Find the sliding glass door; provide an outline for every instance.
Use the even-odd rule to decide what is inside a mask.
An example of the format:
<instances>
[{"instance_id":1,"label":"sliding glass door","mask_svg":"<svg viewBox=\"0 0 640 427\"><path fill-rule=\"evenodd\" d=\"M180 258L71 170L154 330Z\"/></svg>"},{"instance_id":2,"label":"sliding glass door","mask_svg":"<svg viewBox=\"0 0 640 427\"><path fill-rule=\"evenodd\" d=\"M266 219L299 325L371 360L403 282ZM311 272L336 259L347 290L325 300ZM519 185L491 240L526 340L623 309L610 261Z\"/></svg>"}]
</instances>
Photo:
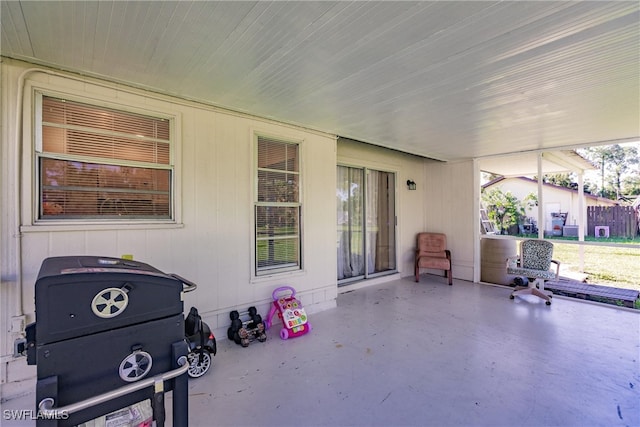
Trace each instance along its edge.
<instances>
[{"instance_id":1,"label":"sliding glass door","mask_svg":"<svg viewBox=\"0 0 640 427\"><path fill-rule=\"evenodd\" d=\"M395 203L395 175L391 173L371 170L366 170L367 178L366 182L367 194L365 200L366 206L365 210L367 219L366 224L367 235L366 243L367 265L367 274L370 276L376 273L383 273L396 270L395 232L396 226Z\"/></svg>"},{"instance_id":2,"label":"sliding glass door","mask_svg":"<svg viewBox=\"0 0 640 427\"><path fill-rule=\"evenodd\" d=\"M365 272L364 227L364 170L348 167L338 166L337 173L337 246L338 280L364 278Z\"/></svg>"},{"instance_id":3,"label":"sliding glass door","mask_svg":"<svg viewBox=\"0 0 640 427\"><path fill-rule=\"evenodd\" d=\"M376 170L343 166L337 166L337 276L339 284L396 271L396 249L395 174Z\"/></svg>"}]
</instances>

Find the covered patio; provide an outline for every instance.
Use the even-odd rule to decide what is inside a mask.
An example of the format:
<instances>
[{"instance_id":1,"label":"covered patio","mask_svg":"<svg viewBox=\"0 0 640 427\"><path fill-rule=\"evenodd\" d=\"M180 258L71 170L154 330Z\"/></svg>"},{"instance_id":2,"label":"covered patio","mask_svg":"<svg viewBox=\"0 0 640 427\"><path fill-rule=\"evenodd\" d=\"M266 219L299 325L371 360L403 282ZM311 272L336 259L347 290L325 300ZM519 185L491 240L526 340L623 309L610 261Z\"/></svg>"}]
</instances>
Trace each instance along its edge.
<instances>
[{"instance_id":1,"label":"covered patio","mask_svg":"<svg viewBox=\"0 0 640 427\"><path fill-rule=\"evenodd\" d=\"M339 294L336 308L309 315L313 328L312 334L282 342L276 329L269 331L267 342L243 348L228 340L220 341L212 370L200 379L189 381L190 426L348 426L420 426L471 425L504 426L627 426L640 424L640 377L638 373L639 312L557 296L551 308L535 297L509 300L509 288L482 285L456 279L451 287L443 277L423 274L420 284L405 278ZM3 409L31 409L34 404L34 393L5 403ZM3 421L3 426L28 427L36 422Z\"/></svg>"},{"instance_id":2,"label":"covered patio","mask_svg":"<svg viewBox=\"0 0 640 427\"><path fill-rule=\"evenodd\" d=\"M312 316L314 334L282 343L275 332L265 344L242 349L222 339L214 371L191 385L191 425L539 425L638 425L638 312L558 298L551 309L538 301L508 300L509 288L481 285L481 241L479 214L480 172L496 159L522 171L525 165L540 176L552 162L572 171L585 166L557 155L575 148L638 140L639 8L637 2L356 2L194 2L104 2L2 2L0 125L0 330L0 399L4 408L33 409L32 383L35 370L18 350L30 323L36 321L34 287L42 260L52 256L87 255L134 258L166 271L179 273L203 286L185 299L185 309L194 304L221 339L229 324L229 311L255 305L262 313L271 302L273 289L286 283L295 287ZM336 242L337 167L382 172L387 181L389 235L389 276L338 288ZM417 284L406 278L413 270L415 235L424 231L445 232L453 257L453 288L436 276ZM113 136L115 150L99 150L79 137L80 153L56 143L57 128L75 133L78 124L43 121L48 106L65 104L93 112L80 120L83 132ZM261 255L262 242L274 240L258 213L277 206L291 213L286 257L267 256L280 267L271 271ZM137 132L141 126L110 125L105 132L93 126L107 111L160 124L162 139ZM286 201L259 180L282 167L277 181L292 199ZM271 142L294 153L259 162ZM66 181L90 165L87 179L66 183L54 178L64 164ZM132 148L142 143L164 154L149 161ZM143 169L162 170L157 181L128 179ZM49 190L70 196L69 208L47 198Z\"/></svg>"}]
</instances>

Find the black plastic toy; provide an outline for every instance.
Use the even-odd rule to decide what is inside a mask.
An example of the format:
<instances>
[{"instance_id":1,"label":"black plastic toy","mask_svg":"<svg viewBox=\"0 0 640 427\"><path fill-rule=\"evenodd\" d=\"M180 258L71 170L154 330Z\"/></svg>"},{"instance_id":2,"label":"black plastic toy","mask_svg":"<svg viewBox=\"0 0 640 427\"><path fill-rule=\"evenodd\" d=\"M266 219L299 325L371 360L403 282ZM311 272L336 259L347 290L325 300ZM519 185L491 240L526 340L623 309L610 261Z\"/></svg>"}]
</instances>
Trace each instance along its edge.
<instances>
[{"instance_id":1,"label":"black plastic toy","mask_svg":"<svg viewBox=\"0 0 640 427\"><path fill-rule=\"evenodd\" d=\"M256 308L252 306L245 312L240 313L236 310L230 311L231 326L228 328L227 333L228 339L233 341L243 347L247 347L249 343L255 340L262 342L266 341L265 326L260 315L257 312ZM241 316L246 319L242 321Z\"/></svg>"},{"instance_id":2,"label":"black plastic toy","mask_svg":"<svg viewBox=\"0 0 640 427\"><path fill-rule=\"evenodd\" d=\"M195 307L191 307L189 314L185 317L185 330L186 340L189 346L189 353L187 357L189 364L188 375L192 378L196 378L202 376L208 371L212 364L212 355L216 354L217 347L215 337L210 328L202 319Z\"/></svg>"}]
</instances>

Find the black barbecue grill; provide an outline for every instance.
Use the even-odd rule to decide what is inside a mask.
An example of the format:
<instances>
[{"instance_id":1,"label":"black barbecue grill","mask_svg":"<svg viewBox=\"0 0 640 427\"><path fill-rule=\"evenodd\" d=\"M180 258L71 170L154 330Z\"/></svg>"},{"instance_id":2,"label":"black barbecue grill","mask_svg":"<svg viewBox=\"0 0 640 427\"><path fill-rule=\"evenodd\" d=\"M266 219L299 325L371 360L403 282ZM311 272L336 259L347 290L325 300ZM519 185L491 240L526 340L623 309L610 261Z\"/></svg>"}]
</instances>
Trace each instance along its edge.
<instances>
[{"instance_id":1,"label":"black barbecue grill","mask_svg":"<svg viewBox=\"0 0 640 427\"><path fill-rule=\"evenodd\" d=\"M195 289L195 285L175 275L166 274L144 263L116 258L87 256L50 257L43 261L35 286L35 302L36 322L27 327L27 362L37 366L36 402L39 412L37 425L76 425L151 398L157 425L163 424L164 416L164 392L173 390L173 426L186 426L188 422L186 359L188 347L184 339L183 293Z\"/></svg>"}]
</instances>

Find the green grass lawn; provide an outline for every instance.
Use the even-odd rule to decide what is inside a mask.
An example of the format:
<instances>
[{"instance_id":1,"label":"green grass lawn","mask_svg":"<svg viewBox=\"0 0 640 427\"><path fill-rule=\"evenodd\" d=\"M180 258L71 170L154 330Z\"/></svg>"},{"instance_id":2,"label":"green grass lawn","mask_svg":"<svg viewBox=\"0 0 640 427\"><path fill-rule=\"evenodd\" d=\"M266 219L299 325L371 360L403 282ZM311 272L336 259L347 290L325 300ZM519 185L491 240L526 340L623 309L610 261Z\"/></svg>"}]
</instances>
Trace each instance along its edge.
<instances>
[{"instance_id":1,"label":"green grass lawn","mask_svg":"<svg viewBox=\"0 0 640 427\"><path fill-rule=\"evenodd\" d=\"M634 248L591 246L584 246L584 269L583 273L588 275L587 281L588 283L627 289L632 289L640 291L640 249ZM554 258L562 263L562 268L574 272L579 272L580 261L578 245L564 244L554 238ZM640 243L636 240L631 242L636 244Z\"/></svg>"}]
</instances>

